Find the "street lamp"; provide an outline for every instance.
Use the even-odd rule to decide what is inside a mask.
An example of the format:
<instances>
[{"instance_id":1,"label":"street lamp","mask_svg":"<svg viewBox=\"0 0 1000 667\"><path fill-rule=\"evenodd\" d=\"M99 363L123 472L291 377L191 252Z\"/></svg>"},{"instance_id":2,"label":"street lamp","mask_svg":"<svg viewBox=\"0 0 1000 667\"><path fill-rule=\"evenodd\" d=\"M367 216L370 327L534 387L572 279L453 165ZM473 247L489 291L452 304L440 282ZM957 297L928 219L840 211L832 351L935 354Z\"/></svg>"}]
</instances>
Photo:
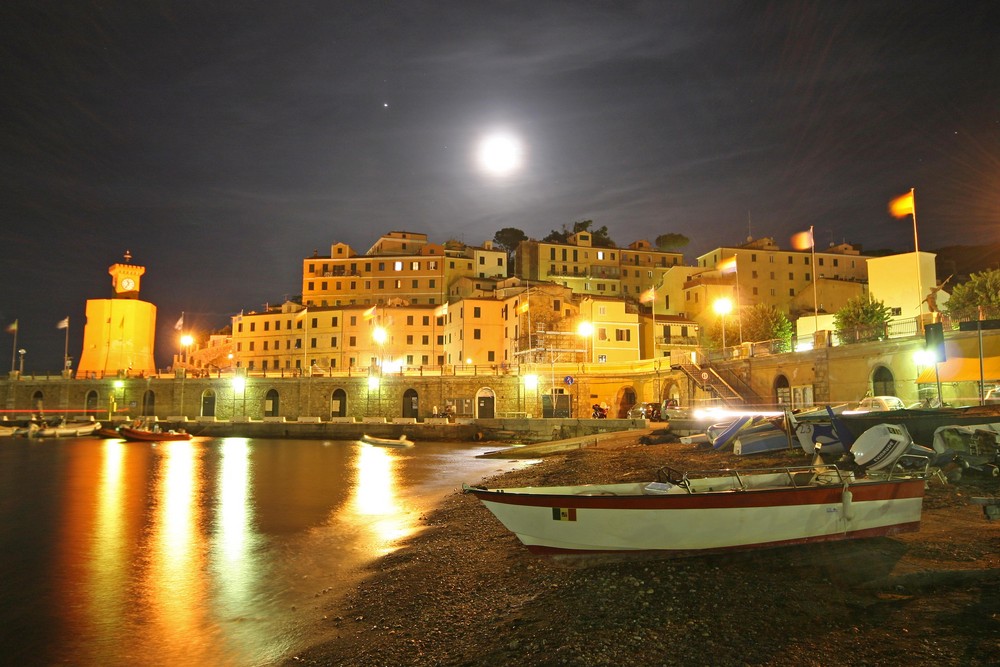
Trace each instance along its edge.
<instances>
[{"instance_id":1,"label":"street lamp","mask_svg":"<svg viewBox=\"0 0 1000 667\"><path fill-rule=\"evenodd\" d=\"M24 357L26 353L26 349L22 348L18 350L19 358L19 375L23 377L24 369Z\"/></svg>"},{"instance_id":2,"label":"street lamp","mask_svg":"<svg viewBox=\"0 0 1000 667\"><path fill-rule=\"evenodd\" d=\"M235 406L237 393L241 394L243 398L243 414L245 417L245 404L246 406L245 396L246 378L240 375L236 375L232 378L233 398L233 405L232 412L235 417Z\"/></svg>"},{"instance_id":3,"label":"street lamp","mask_svg":"<svg viewBox=\"0 0 1000 667\"><path fill-rule=\"evenodd\" d=\"M193 343L193 338L190 334L186 334L181 336L180 341L184 352L183 357L183 361L186 367L188 360L188 349Z\"/></svg>"},{"instance_id":4,"label":"street lamp","mask_svg":"<svg viewBox=\"0 0 1000 667\"><path fill-rule=\"evenodd\" d=\"M593 362L591 351L593 347L592 340L594 329L593 325L587 321L583 321L578 327L578 335L585 339L585 353L584 358L585 362Z\"/></svg>"},{"instance_id":5,"label":"street lamp","mask_svg":"<svg viewBox=\"0 0 1000 667\"><path fill-rule=\"evenodd\" d=\"M722 332L722 343L723 355L725 354L726 342L725 320L725 316L731 312L732 308L732 303L730 299L725 297L716 300L713 304L713 311L720 316Z\"/></svg>"}]
</instances>

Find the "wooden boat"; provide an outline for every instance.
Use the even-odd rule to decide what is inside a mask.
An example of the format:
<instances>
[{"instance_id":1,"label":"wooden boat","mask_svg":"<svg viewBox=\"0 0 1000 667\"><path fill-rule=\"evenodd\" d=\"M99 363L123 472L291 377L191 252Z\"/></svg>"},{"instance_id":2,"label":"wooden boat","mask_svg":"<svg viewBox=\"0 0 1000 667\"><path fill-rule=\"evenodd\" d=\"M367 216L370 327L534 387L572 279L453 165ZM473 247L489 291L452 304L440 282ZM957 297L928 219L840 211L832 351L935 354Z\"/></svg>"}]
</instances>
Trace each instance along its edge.
<instances>
[{"instance_id":1,"label":"wooden boat","mask_svg":"<svg viewBox=\"0 0 1000 667\"><path fill-rule=\"evenodd\" d=\"M414 446L414 442L408 439L406 435L401 435L398 439L382 438L364 434L361 439L362 442L371 445L386 447L395 447L399 448L404 447L410 447Z\"/></svg>"},{"instance_id":2,"label":"wooden boat","mask_svg":"<svg viewBox=\"0 0 1000 667\"><path fill-rule=\"evenodd\" d=\"M919 473L899 472L894 466L887 475L859 477L830 465L684 473L665 467L655 482L546 487L492 488L465 485L462 490L477 497L531 552L548 554L653 551L676 555L750 549L888 535L919 530L927 466Z\"/></svg>"},{"instance_id":3,"label":"wooden boat","mask_svg":"<svg viewBox=\"0 0 1000 667\"><path fill-rule=\"evenodd\" d=\"M8 437L16 435L23 430L23 427L15 426L0 426L0 437Z\"/></svg>"},{"instance_id":4,"label":"wooden boat","mask_svg":"<svg viewBox=\"0 0 1000 667\"><path fill-rule=\"evenodd\" d=\"M120 437L132 441L160 442L190 440L192 435L184 430L172 431L156 431L144 428L135 428L123 426L119 428Z\"/></svg>"},{"instance_id":5,"label":"wooden boat","mask_svg":"<svg viewBox=\"0 0 1000 667\"><path fill-rule=\"evenodd\" d=\"M101 427L93 434L100 438L112 439L115 438L120 438L122 437L118 429L119 428L105 427Z\"/></svg>"},{"instance_id":6,"label":"wooden boat","mask_svg":"<svg viewBox=\"0 0 1000 667\"><path fill-rule=\"evenodd\" d=\"M731 444L733 440L739 432L751 426L753 422L753 417L748 415L737 416L733 421L715 424L709 427L706 432L712 445L713 449L721 449Z\"/></svg>"}]
</instances>

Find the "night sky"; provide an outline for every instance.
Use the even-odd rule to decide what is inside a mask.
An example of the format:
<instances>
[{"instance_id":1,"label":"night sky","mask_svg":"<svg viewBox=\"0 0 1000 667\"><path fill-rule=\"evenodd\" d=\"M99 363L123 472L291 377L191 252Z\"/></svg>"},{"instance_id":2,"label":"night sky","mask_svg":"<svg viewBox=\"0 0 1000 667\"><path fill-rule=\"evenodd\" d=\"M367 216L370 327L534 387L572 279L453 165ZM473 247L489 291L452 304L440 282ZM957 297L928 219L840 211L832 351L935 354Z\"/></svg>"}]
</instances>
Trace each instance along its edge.
<instances>
[{"instance_id":1,"label":"night sky","mask_svg":"<svg viewBox=\"0 0 1000 667\"><path fill-rule=\"evenodd\" d=\"M107 267L129 250L146 271L141 297L158 305L157 361L164 367L176 346L173 325L179 316L202 330L225 326L230 315L299 294L302 259L343 240L362 253L385 231L408 230L479 245L503 227L516 227L535 238L589 218L621 245L675 231L691 238L685 258L753 236L771 236L787 248L791 234L813 225L818 246L848 241L874 249L913 250L912 224L888 215L887 201L915 186L921 249L1000 240L1000 2L859 2L476 2L54 1L0 2L0 49L3 65L0 323L18 320L27 373L60 369L65 336L55 323L70 315L70 356L79 358L86 299L111 296ZM486 173L473 160L477 140L499 128L523 141L523 167L504 178ZM0 345L0 373L9 366Z\"/></svg>"}]
</instances>

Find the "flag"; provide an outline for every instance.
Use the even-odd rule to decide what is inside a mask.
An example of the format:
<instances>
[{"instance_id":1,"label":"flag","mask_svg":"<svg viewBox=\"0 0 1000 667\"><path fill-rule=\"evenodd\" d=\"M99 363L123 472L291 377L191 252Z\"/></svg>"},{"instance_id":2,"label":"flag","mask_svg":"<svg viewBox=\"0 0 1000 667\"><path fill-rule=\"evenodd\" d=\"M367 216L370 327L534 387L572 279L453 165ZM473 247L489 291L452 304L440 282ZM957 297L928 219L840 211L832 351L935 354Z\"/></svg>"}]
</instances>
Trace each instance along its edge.
<instances>
[{"instance_id":1,"label":"flag","mask_svg":"<svg viewBox=\"0 0 1000 667\"><path fill-rule=\"evenodd\" d=\"M526 298L525 301L518 306L518 309L519 313L524 313L528 312L529 308L529 302Z\"/></svg>"},{"instance_id":2,"label":"flag","mask_svg":"<svg viewBox=\"0 0 1000 667\"><path fill-rule=\"evenodd\" d=\"M652 287L640 295L640 303L646 303L655 300L656 296L654 287Z\"/></svg>"},{"instance_id":3,"label":"flag","mask_svg":"<svg viewBox=\"0 0 1000 667\"><path fill-rule=\"evenodd\" d=\"M914 195L913 190L892 200L889 205L889 212L895 217L900 218L914 214L915 210L914 203Z\"/></svg>"},{"instance_id":4,"label":"flag","mask_svg":"<svg viewBox=\"0 0 1000 667\"><path fill-rule=\"evenodd\" d=\"M792 248L799 250L808 250L813 248L814 242L812 231L810 228L810 230L797 233L792 236L791 241Z\"/></svg>"},{"instance_id":5,"label":"flag","mask_svg":"<svg viewBox=\"0 0 1000 667\"><path fill-rule=\"evenodd\" d=\"M723 259L717 263L716 270L724 273L731 271L735 271L737 267L737 260L735 255L728 257Z\"/></svg>"},{"instance_id":6,"label":"flag","mask_svg":"<svg viewBox=\"0 0 1000 667\"><path fill-rule=\"evenodd\" d=\"M366 320L374 318L376 314L376 306L372 306L372 307L364 311L363 316Z\"/></svg>"},{"instance_id":7,"label":"flag","mask_svg":"<svg viewBox=\"0 0 1000 667\"><path fill-rule=\"evenodd\" d=\"M6 332L11 333L16 333L18 330L18 320L15 320L15 321L6 327Z\"/></svg>"},{"instance_id":8,"label":"flag","mask_svg":"<svg viewBox=\"0 0 1000 667\"><path fill-rule=\"evenodd\" d=\"M69 318L67 315L67 317L57 323L56 328L59 329L67 329L69 326Z\"/></svg>"},{"instance_id":9,"label":"flag","mask_svg":"<svg viewBox=\"0 0 1000 667\"><path fill-rule=\"evenodd\" d=\"M182 311L182 314L175 324L174 328L178 331L182 330L184 326L184 315Z\"/></svg>"},{"instance_id":10,"label":"flag","mask_svg":"<svg viewBox=\"0 0 1000 667\"><path fill-rule=\"evenodd\" d=\"M443 317L447 315L448 309L448 305L449 304L445 303L435 309L434 314L435 317Z\"/></svg>"}]
</instances>

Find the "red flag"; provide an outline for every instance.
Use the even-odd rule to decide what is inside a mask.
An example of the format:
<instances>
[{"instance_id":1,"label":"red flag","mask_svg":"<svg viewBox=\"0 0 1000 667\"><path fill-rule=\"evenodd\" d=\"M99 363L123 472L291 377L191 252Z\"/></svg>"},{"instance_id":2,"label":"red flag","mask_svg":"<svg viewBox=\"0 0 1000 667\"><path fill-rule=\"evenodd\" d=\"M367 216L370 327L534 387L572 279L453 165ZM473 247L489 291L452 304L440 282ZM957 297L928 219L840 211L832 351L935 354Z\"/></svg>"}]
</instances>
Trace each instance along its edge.
<instances>
[{"instance_id":1,"label":"red flag","mask_svg":"<svg viewBox=\"0 0 1000 667\"><path fill-rule=\"evenodd\" d=\"M792 236L791 241L792 247L797 250L808 250L814 247L814 241L811 228L810 230L797 233Z\"/></svg>"},{"instance_id":2,"label":"red flag","mask_svg":"<svg viewBox=\"0 0 1000 667\"><path fill-rule=\"evenodd\" d=\"M6 327L6 332L11 333L16 333L18 329L18 320L15 320L15 321Z\"/></svg>"},{"instance_id":3,"label":"red flag","mask_svg":"<svg viewBox=\"0 0 1000 667\"><path fill-rule=\"evenodd\" d=\"M656 296L654 287L650 288L641 294L639 299L641 303L646 303L655 300Z\"/></svg>"},{"instance_id":4,"label":"red flag","mask_svg":"<svg viewBox=\"0 0 1000 667\"><path fill-rule=\"evenodd\" d=\"M375 317L376 311L376 306L373 306L365 311L364 311L363 315L364 319L371 319Z\"/></svg>"}]
</instances>

